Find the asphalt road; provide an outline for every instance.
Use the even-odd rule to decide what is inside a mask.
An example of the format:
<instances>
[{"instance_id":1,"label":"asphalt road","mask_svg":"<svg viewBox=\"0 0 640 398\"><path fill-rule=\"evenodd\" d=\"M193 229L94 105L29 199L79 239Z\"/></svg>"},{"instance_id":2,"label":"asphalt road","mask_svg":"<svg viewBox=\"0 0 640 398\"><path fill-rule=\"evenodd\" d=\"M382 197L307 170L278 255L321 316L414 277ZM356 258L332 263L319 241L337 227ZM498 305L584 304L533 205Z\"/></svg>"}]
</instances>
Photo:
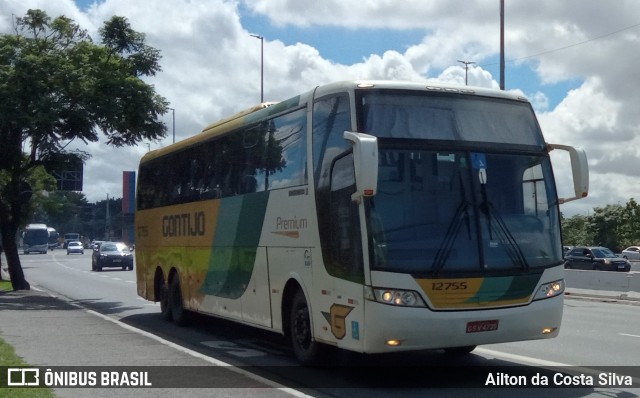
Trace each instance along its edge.
<instances>
[{"instance_id":1,"label":"asphalt road","mask_svg":"<svg viewBox=\"0 0 640 398\"><path fill-rule=\"evenodd\" d=\"M101 272L91 272L90 250L83 255L68 255L61 249L45 255L20 256L28 280L75 303L187 348L227 363L245 367L267 378L296 388L311 396L354 397L379 397L400 394L404 396L513 396L513 390L491 390L470 391L463 389L433 389L425 386L426 374L412 374L417 369L441 369L443 364L456 365L454 369L473 366L505 366L524 365L527 376L551 368L569 366L573 369L587 369L606 372L617 366L640 367L640 306L626 305L599 301L565 300L564 320L560 335L557 339L502 344L479 347L470 356L455 359L455 364L440 352L433 351L399 355L376 355L364 356L334 351L330 358L331 367L320 369L307 369L296 366L287 345L279 335L239 325L215 318L197 316L188 328L177 327L161 319L158 305L139 298L136 293L135 272L112 269ZM575 388L562 390L564 396L592 396L630 394L639 394L639 390L620 388ZM399 389L398 383L380 386L382 380L398 376L398 371L407 367L412 366L408 379L400 378L413 389ZM355 364L355 369L367 369L368 375L363 371L353 371L345 378L345 368L336 366L344 363ZM534 390L517 395L539 396L540 390ZM381 365L372 371L362 365Z\"/></svg>"}]
</instances>

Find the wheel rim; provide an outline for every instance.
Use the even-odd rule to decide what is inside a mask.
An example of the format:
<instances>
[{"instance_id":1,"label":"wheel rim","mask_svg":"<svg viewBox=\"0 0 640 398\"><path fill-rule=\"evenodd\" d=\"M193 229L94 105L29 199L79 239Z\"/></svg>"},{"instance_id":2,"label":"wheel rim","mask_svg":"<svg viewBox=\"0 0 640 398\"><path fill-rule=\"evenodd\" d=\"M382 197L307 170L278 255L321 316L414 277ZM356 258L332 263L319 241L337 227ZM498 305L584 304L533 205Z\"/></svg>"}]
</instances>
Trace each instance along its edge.
<instances>
[{"instance_id":1,"label":"wheel rim","mask_svg":"<svg viewBox=\"0 0 640 398\"><path fill-rule=\"evenodd\" d=\"M299 306L296 311L295 315L293 331L296 343L301 348L307 350L310 346L311 342L310 323L309 317L308 310L306 306Z\"/></svg>"}]
</instances>

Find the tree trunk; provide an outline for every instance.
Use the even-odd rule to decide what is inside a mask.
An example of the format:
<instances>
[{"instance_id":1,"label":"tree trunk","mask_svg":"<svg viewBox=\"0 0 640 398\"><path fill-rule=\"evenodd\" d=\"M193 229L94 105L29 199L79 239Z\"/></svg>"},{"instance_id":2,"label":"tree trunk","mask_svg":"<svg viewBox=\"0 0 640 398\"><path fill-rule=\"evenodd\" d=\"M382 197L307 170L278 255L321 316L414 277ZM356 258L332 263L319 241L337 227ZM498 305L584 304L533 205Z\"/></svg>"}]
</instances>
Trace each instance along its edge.
<instances>
[{"instance_id":1,"label":"tree trunk","mask_svg":"<svg viewBox=\"0 0 640 398\"><path fill-rule=\"evenodd\" d=\"M0 217L0 222L3 248L7 262L11 282L13 290L30 290L30 286L26 279L21 265L16 241L17 227L10 221ZM1 211L0 215L5 215Z\"/></svg>"}]
</instances>

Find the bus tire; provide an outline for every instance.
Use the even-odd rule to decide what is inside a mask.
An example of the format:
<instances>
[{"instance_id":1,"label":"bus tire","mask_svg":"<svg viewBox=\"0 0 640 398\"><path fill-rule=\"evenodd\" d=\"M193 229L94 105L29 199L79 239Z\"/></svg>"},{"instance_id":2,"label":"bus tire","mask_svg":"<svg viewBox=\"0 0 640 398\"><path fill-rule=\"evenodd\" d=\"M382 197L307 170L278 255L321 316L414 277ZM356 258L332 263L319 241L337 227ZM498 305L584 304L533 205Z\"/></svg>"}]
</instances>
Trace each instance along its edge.
<instances>
[{"instance_id":1,"label":"bus tire","mask_svg":"<svg viewBox=\"0 0 640 398\"><path fill-rule=\"evenodd\" d=\"M187 324L187 319L188 315L187 311L184 307L180 285L179 276L176 274L171 281L168 300L169 308L171 314L171 318L174 324L179 326L183 326Z\"/></svg>"},{"instance_id":2,"label":"bus tire","mask_svg":"<svg viewBox=\"0 0 640 398\"><path fill-rule=\"evenodd\" d=\"M294 296L291 307L289 331L290 331L291 344L294 355L299 362L304 365L314 365L319 362L321 349L320 344L314 341L313 336L308 305L303 292L299 289Z\"/></svg>"},{"instance_id":3,"label":"bus tire","mask_svg":"<svg viewBox=\"0 0 640 398\"><path fill-rule=\"evenodd\" d=\"M477 346L475 345L471 345L467 346L457 347L453 347L445 348L444 350L447 355L455 356L459 356L466 355L472 352Z\"/></svg>"},{"instance_id":4,"label":"bus tire","mask_svg":"<svg viewBox=\"0 0 640 398\"><path fill-rule=\"evenodd\" d=\"M167 286L163 281L157 287L159 296L160 308L162 316L166 321L171 321L172 317L171 308L169 304L169 290Z\"/></svg>"}]
</instances>

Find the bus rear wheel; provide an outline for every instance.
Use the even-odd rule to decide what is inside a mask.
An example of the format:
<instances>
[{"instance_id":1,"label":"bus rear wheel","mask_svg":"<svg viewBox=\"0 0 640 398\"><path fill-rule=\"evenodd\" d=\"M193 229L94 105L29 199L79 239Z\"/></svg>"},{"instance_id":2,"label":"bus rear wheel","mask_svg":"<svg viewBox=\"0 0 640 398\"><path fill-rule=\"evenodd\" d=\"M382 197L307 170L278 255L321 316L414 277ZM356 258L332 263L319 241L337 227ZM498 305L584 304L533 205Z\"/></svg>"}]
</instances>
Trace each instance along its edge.
<instances>
[{"instance_id":1,"label":"bus rear wheel","mask_svg":"<svg viewBox=\"0 0 640 398\"><path fill-rule=\"evenodd\" d=\"M296 293L292 302L290 317L290 331L291 343L294 355L299 362L304 365L314 365L319 362L321 349L320 344L313 340L313 336L308 305L303 292L299 289Z\"/></svg>"},{"instance_id":2,"label":"bus rear wheel","mask_svg":"<svg viewBox=\"0 0 640 398\"><path fill-rule=\"evenodd\" d=\"M179 326L182 326L186 324L188 315L187 311L184 307L181 291L180 285L180 281L177 273L171 281L169 292L168 302L171 318L174 323Z\"/></svg>"},{"instance_id":3,"label":"bus rear wheel","mask_svg":"<svg viewBox=\"0 0 640 398\"><path fill-rule=\"evenodd\" d=\"M169 304L169 290L166 284L162 281L157 287L158 291L161 313L164 319L168 321L172 320L172 316Z\"/></svg>"}]
</instances>

